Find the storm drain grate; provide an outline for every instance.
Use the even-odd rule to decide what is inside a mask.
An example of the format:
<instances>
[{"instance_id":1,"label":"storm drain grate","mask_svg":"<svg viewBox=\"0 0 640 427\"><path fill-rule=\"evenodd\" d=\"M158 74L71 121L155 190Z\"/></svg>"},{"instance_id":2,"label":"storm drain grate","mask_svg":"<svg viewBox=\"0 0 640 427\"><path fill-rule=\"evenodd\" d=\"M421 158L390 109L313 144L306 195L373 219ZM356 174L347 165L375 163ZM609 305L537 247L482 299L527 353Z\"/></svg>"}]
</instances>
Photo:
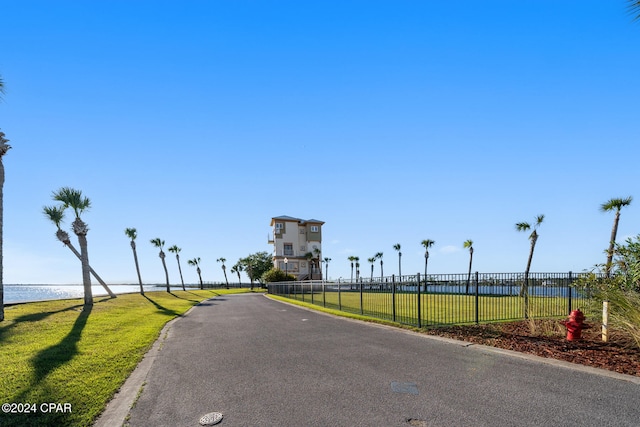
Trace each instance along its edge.
<instances>
[{"instance_id":1,"label":"storm drain grate","mask_svg":"<svg viewBox=\"0 0 640 427\"><path fill-rule=\"evenodd\" d=\"M218 412L212 412L205 415L200 418L199 423L203 426L211 426L217 424L222 420L223 416L223 414Z\"/></svg>"},{"instance_id":2,"label":"storm drain grate","mask_svg":"<svg viewBox=\"0 0 640 427\"><path fill-rule=\"evenodd\" d=\"M392 381L391 384L392 391L396 393L410 394L415 395L419 395L419 391L417 385L418 384L408 382L404 383L402 382Z\"/></svg>"}]
</instances>

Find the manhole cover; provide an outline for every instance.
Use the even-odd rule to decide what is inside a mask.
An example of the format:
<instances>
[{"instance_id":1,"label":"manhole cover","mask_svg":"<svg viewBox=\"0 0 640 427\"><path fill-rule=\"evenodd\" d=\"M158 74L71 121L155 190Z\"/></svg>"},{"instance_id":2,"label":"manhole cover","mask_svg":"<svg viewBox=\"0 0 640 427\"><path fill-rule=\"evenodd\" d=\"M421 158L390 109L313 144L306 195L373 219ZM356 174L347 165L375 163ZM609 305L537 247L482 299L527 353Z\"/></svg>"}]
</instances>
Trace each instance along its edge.
<instances>
[{"instance_id":1,"label":"manhole cover","mask_svg":"<svg viewBox=\"0 0 640 427\"><path fill-rule=\"evenodd\" d=\"M396 393L410 394L415 395L419 395L419 391L417 386L415 383L405 382L407 383L392 381L391 384L392 391Z\"/></svg>"},{"instance_id":2,"label":"manhole cover","mask_svg":"<svg viewBox=\"0 0 640 427\"><path fill-rule=\"evenodd\" d=\"M205 415L200 418L199 423L203 426L209 426L217 424L222 420L223 416L223 414L218 412L213 412Z\"/></svg>"}]
</instances>

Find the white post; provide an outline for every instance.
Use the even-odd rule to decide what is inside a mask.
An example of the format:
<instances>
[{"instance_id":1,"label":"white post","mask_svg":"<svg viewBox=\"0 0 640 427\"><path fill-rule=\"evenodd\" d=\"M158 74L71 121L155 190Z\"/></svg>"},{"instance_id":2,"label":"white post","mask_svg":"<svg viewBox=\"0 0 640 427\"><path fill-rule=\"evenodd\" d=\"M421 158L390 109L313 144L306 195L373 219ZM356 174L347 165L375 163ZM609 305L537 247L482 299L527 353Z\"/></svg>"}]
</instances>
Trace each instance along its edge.
<instances>
[{"instance_id":1,"label":"white post","mask_svg":"<svg viewBox=\"0 0 640 427\"><path fill-rule=\"evenodd\" d=\"M602 322L602 341L607 343L608 339L608 331L609 309L609 302L605 300L604 302L603 300Z\"/></svg>"}]
</instances>

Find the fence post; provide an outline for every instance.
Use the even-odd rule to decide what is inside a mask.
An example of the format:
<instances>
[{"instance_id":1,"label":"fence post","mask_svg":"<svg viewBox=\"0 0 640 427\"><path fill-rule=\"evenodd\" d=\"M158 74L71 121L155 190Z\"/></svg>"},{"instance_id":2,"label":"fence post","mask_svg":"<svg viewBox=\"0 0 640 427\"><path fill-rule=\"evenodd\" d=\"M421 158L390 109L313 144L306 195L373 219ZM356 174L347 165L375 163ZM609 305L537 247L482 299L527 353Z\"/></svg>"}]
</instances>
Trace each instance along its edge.
<instances>
[{"instance_id":1,"label":"fence post","mask_svg":"<svg viewBox=\"0 0 640 427\"><path fill-rule=\"evenodd\" d=\"M571 313L572 309L572 285L571 287L572 281L572 273L570 270L569 274L569 278L568 295L568 313Z\"/></svg>"},{"instance_id":2,"label":"fence post","mask_svg":"<svg viewBox=\"0 0 640 427\"><path fill-rule=\"evenodd\" d=\"M417 276L417 322L418 328L422 328L421 311L421 294L420 287L421 289L420 282L420 274L418 271ZM425 275L425 279L426 281L426 277Z\"/></svg>"},{"instance_id":3,"label":"fence post","mask_svg":"<svg viewBox=\"0 0 640 427\"><path fill-rule=\"evenodd\" d=\"M323 307L326 307L326 281L323 281L322 283L322 287L323 303Z\"/></svg>"},{"instance_id":4,"label":"fence post","mask_svg":"<svg viewBox=\"0 0 640 427\"><path fill-rule=\"evenodd\" d=\"M360 280L359 286L360 298L360 314L363 315L363 281L361 277Z\"/></svg>"},{"instance_id":5,"label":"fence post","mask_svg":"<svg viewBox=\"0 0 640 427\"><path fill-rule=\"evenodd\" d=\"M475 275L475 323L479 325L479 274L476 270Z\"/></svg>"},{"instance_id":6,"label":"fence post","mask_svg":"<svg viewBox=\"0 0 640 427\"><path fill-rule=\"evenodd\" d=\"M314 283L312 280L310 284L311 298L311 304L315 304L314 301Z\"/></svg>"},{"instance_id":7,"label":"fence post","mask_svg":"<svg viewBox=\"0 0 640 427\"><path fill-rule=\"evenodd\" d=\"M338 281L338 303L340 312L342 310L341 301L341 283L339 278Z\"/></svg>"},{"instance_id":8,"label":"fence post","mask_svg":"<svg viewBox=\"0 0 640 427\"><path fill-rule=\"evenodd\" d=\"M393 322L396 322L396 291L395 274L393 274L392 277L392 314Z\"/></svg>"}]
</instances>

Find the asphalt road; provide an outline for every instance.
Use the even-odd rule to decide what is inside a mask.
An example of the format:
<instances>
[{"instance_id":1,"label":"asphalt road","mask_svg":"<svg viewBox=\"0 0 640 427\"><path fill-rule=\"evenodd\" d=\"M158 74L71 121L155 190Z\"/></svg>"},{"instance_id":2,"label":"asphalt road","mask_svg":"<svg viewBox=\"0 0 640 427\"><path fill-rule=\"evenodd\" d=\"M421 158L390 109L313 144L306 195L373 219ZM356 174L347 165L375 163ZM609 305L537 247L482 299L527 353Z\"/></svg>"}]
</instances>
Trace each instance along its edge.
<instances>
[{"instance_id":1,"label":"asphalt road","mask_svg":"<svg viewBox=\"0 0 640 427\"><path fill-rule=\"evenodd\" d=\"M640 426L640 381L636 378L517 354L326 315L279 302L258 294L224 296L204 302L172 324L150 362L143 389L129 415L129 426L199 426L199 418L211 411L225 415L219 426L430 426Z\"/></svg>"}]
</instances>

